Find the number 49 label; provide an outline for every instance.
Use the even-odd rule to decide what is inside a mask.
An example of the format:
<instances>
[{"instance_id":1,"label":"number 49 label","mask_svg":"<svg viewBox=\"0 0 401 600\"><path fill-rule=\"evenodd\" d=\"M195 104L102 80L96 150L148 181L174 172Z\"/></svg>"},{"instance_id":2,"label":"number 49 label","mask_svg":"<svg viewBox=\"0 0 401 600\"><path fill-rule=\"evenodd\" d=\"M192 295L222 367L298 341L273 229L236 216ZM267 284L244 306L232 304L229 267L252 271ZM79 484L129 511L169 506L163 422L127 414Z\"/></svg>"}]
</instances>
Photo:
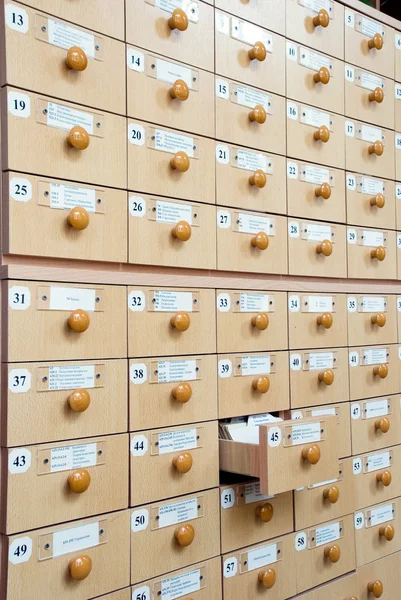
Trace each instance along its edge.
<instances>
[{"instance_id":1,"label":"number 49 label","mask_svg":"<svg viewBox=\"0 0 401 600\"><path fill-rule=\"evenodd\" d=\"M13 564L18 564L28 562L32 554L32 539L27 536L13 540L9 547L9 561Z\"/></svg>"}]
</instances>

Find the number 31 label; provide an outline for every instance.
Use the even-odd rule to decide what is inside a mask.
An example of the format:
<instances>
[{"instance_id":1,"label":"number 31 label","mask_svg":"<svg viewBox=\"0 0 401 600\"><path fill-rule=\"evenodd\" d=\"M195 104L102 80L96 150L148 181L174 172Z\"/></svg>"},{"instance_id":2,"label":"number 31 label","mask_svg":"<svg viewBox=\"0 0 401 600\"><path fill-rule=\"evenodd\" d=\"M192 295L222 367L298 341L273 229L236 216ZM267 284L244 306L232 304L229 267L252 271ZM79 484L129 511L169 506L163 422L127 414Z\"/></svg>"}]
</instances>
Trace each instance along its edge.
<instances>
[{"instance_id":1,"label":"number 31 label","mask_svg":"<svg viewBox=\"0 0 401 600\"><path fill-rule=\"evenodd\" d=\"M13 310L25 310L30 307L31 299L31 294L29 288L24 286L12 286L9 290L9 307Z\"/></svg>"}]
</instances>

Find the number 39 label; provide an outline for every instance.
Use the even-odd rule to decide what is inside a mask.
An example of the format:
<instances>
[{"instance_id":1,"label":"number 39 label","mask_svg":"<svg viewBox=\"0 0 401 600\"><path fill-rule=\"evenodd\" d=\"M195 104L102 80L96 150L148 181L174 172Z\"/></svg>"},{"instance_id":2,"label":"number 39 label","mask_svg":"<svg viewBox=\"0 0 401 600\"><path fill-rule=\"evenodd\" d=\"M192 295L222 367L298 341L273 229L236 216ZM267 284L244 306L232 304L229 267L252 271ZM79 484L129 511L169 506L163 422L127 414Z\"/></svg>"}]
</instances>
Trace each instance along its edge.
<instances>
[{"instance_id":1,"label":"number 39 label","mask_svg":"<svg viewBox=\"0 0 401 600\"><path fill-rule=\"evenodd\" d=\"M31 452L26 448L16 448L11 450L8 456L8 469L11 474L21 474L27 472L31 465Z\"/></svg>"},{"instance_id":2,"label":"number 39 label","mask_svg":"<svg viewBox=\"0 0 401 600\"><path fill-rule=\"evenodd\" d=\"M28 562L32 554L32 539L27 536L15 539L9 546L9 561L13 564L18 564Z\"/></svg>"}]
</instances>

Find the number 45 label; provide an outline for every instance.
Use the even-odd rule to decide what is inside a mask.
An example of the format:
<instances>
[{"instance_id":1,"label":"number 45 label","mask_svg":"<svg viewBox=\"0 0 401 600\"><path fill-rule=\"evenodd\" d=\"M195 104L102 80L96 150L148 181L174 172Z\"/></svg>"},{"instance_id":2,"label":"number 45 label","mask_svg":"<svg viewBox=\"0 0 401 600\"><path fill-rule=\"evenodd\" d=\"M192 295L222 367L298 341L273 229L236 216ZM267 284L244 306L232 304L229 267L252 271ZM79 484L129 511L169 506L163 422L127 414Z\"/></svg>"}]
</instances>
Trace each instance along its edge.
<instances>
[{"instance_id":1,"label":"number 45 label","mask_svg":"<svg viewBox=\"0 0 401 600\"><path fill-rule=\"evenodd\" d=\"M281 443L282 437L281 430L280 428L276 426L277 427L271 427L268 431L268 445L271 447L278 447Z\"/></svg>"}]
</instances>

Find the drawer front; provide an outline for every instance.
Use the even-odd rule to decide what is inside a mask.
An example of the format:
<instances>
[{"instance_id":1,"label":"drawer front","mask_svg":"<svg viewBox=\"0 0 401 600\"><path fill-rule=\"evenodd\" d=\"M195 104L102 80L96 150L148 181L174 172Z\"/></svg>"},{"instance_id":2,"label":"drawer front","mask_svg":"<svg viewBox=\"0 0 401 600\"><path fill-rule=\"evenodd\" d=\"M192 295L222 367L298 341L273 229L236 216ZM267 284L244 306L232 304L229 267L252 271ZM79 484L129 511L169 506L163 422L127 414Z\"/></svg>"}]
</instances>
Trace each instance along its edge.
<instances>
[{"instance_id":1,"label":"drawer front","mask_svg":"<svg viewBox=\"0 0 401 600\"><path fill-rule=\"evenodd\" d=\"M101 515L94 518L72 522L43 529L26 532L3 539L4 549L9 554L9 561L3 577L10 597L21 597L28 598L32 596L32 581L35 581L35 592L44 600L51 600L55 597L65 600L73 597L78 600L85 600L129 585L130 554L129 543L129 510ZM85 566L89 563L87 556L91 562L91 572L85 579L77 580L85 574ZM76 563L82 558L86 559L83 566ZM20 562L18 560L18 551L21 557Z\"/></svg>"},{"instance_id":2,"label":"drawer front","mask_svg":"<svg viewBox=\"0 0 401 600\"><path fill-rule=\"evenodd\" d=\"M368 507L361 511L355 512L354 517L357 567L359 567L372 562L401 550L401 541L398 533L400 529L400 512L401 506L399 497L389 502Z\"/></svg>"},{"instance_id":3,"label":"drawer front","mask_svg":"<svg viewBox=\"0 0 401 600\"><path fill-rule=\"evenodd\" d=\"M346 166L347 170L370 175L380 178L394 179L395 150L394 147L394 133L390 130L347 119L344 126L345 134Z\"/></svg>"},{"instance_id":4,"label":"drawer front","mask_svg":"<svg viewBox=\"0 0 401 600\"><path fill-rule=\"evenodd\" d=\"M124 58L125 48L122 42L80 28L28 7L13 2L11 11L6 16L5 38L6 56L6 74L4 83L43 94L50 94L55 97L120 114L125 115L125 76ZM14 11L26 21L26 26L18 30L13 21L12 15ZM72 50L76 47L80 48L80 52L75 54ZM23 65L20 60L21 55L25 57Z\"/></svg>"},{"instance_id":5,"label":"drawer front","mask_svg":"<svg viewBox=\"0 0 401 600\"><path fill-rule=\"evenodd\" d=\"M350 117L356 119L362 119L368 123L372 123L390 129L394 129L394 107L395 103L394 84L392 80L374 73L346 64L344 77L345 81L345 114Z\"/></svg>"},{"instance_id":6,"label":"drawer front","mask_svg":"<svg viewBox=\"0 0 401 600\"><path fill-rule=\"evenodd\" d=\"M126 5L126 41L135 44L142 48L146 48L167 57L194 65L213 72L214 60L214 8L202 1L197 0L188 7L187 3L182 0L177 3L164 4L165 9L160 8L154 3L142 2L138 5L137 0L127 0ZM177 22L172 16L171 6L176 6L185 11L187 18L187 28L181 32L176 27ZM151 48L148 47L151 39Z\"/></svg>"},{"instance_id":7,"label":"drawer front","mask_svg":"<svg viewBox=\"0 0 401 600\"><path fill-rule=\"evenodd\" d=\"M180 569L197 561L202 561L217 556L220 550L219 531L219 489L206 490L195 495L183 497L134 509L131 514L131 583L134 584L175 569Z\"/></svg>"},{"instance_id":8,"label":"drawer front","mask_svg":"<svg viewBox=\"0 0 401 600\"><path fill-rule=\"evenodd\" d=\"M215 0L215 7L227 11L241 18L281 34L285 34L285 7L283 3L279 5L275 6L262 0L256 0L250 3L245 3L240 0Z\"/></svg>"},{"instance_id":9,"label":"drawer front","mask_svg":"<svg viewBox=\"0 0 401 600\"><path fill-rule=\"evenodd\" d=\"M4 216L3 223L5 253L62 258L119 262L127 262L127 241L124 234L127 228L126 193L121 190L81 186L70 182L17 173L5 173L3 179ZM35 230L35 236L30 235L31 230ZM113 244L108 243L108 239L114 239Z\"/></svg>"},{"instance_id":10,"label":"drawer front","mask_svg":"<svg viewBox=\"0 0 401 600\"><path fill-rule=\"evenodd\" d=\"M354 346L360 344L372 345L376 344L397 343L397 303L396 296L392 295L373 295L357 296L347 295L347 302L348 326L348 340L349 346Z\"/></svg>"},{"instance_id":11,"label":"drawer front","mask_svg":"<svg viewBox=\"0 0 401 600\"><path fill-rule=\"evenodd\" d=\"M195 290L183 288L146 288L136 289L128 288L128 357L154 356L158 353L168 356L178 354L191 354L195 351L202 353L212 353L216 351L215 332L215 321L214 290Z\"/></svg>"},{"instance_id":12,"label":"drawer front","mask_svg":"<svg viewBox=\"0 0 401 600\"><path fill-rule=\"evenodd\" d=\"M130 190L153 194L164 195L189 200L200 201L214 205L215 197L214 142L209 139L197 137L155 126L139 121L128 119L128 186ZM154 177L154 173L158 173L158 177Z\"/></svg>"},{"instance_id":13,"label":"drawer front","mask_svg":"<svg viewBox=\"0 0 401 600\"><path fill-rule=\"evenodd\" d=\"M338 169L323 167L318 165L296 161L292 159L287 159L287 179L288 213L293 216L313 219L315 218L344 223L346 219L345 204L345 181L344 172Z\"/></svg>"},{"instance_id":14,"label":"drawer front","mask_svg":"<svg viewBox=\"0 0 401 600\"><path fill-rule=\"evenodd\" d=\"M226 144L216 143L216 203L247 210L270 211L280 214L286 214L286 195L285 158L278 155L270 155L242 147Z\"/></svg>"},{"instance_id":15,"label":"drawer front","mask_svg":"<svg viewBox=\"0 0 401 600\"><path fill-rule=\"evenodd\" d=\"M294 349L318 347L347 346L346 301L346 296L342 294L331 295L307 294L302 295L288 294L289 347Z\"/></svg>"},{"instance_id":16,"label":"drawer front","mask_svg":"<svg viewBox=\"0 0 401 600\"><path fill-rule=\"evenodd\" d=\"M356 506L362 508L373 504L380 503L401 495L401 478L399 469L401 462L401 453L399 445L367 454L354 456L353 460L354 486L356 498Z\"/></svg>"},{"instance_id":17,"label":"drawer front","mask_svg":"<svg viewBox=\"0 0 401 600\"><path fill-rule=\"evenodd\" d=\"M370 398L384 395L397 393L400 387L399 376L399 365L398 346L394 345L388 345L377 347L358 347L349 350L349 357L350 399Z\"/></svg>"},{"instance_id":18,"label":"drawer front","mask_svg":"<svg viewBox=\"0 0 401 600\"><path fill-rule=\"evenodd\" d=\"M351 422L352 444L352 454L357 454L371 451L398 444L401 436L401 418L400 399L399 395L392 396L363 401L351 404Z\"/></svg>"},{"instance_id":19,"label":"drawer front","mask_svg":"<svg viewBox=\"0 0 401 600\"><path fill-rule=\"evenodd\" d=\"M127 393L126 389L127 371L127 362L122 360L37 363L18 363L3 365L3 376L7 386L7 424L4 422L4 446L14 446L78 438L83 435L87 437L102 434L110 434L126 431L127 415ZM113 397L113 410L110 410L110 401ZM38 409L41 415L38 420Z\"/></svg>"},{"instance_id":20,"label":"drawer front","mask_svg":"<svg viewBox=\"0 0 401 600\"><path fill-rule=\"evenodd\" d=\"M396 233L390 230L366 229L347 227L347 234L348 276L352 278L379 279L397 279L396 250Z\"/></svg>"},{"instance_id":21,"label":"drawer front","mask_svg":"<svg viewBox=\"0 0 401 600\"><path fill-rule=\"evenodd\" d=\"M271 293L248 290L216 290L217 318L217 349L218 353L267 351L286 349L288 342L287 309L287 294L282 292Z\"/></svg>"},{"instance_id":22,"label":"drawer front","mask_svg":"<svg viewBox=\"0 0 401 600\"><path fill-rule=\"evenodd\" d=\"M356 572L351 574L341 577L327 584L318 587L313 590L300 595L296 596L296 600L319 600L323 597L327 600L337 600L340 598L347 598L353 595L356 599L356 595L358 588L358 581Z\"/></svg>"},{"instance_id":23,"label":"drawer front","mask_svg":"<svg viewBox=\"0 0 401 600\"><path fill-rule=\"evenodd\" d=\"M398 201L401 200L401 188L400 184L396 183L395 184L395 197L396 219L396 228L398 231L401 230L401 203ZM393 191L392 187L390 188L390 195Z\"/></svg>"},{"instance_id":24,"label":"drawer front","mask_svg":"<svg viewBox=\"0 0 401 600\"><path fill-rule=\"evenodd\" d=\"M217 139L237 144L242 144L259 150L272 151L284 155L286 150L286 143L284 134L285 128L285 101L283 97L262 91L222 77L216 76L215 82L216 104L216 135Z\"/></svg>"},{"instance_id":25,"label":"drawer front","mask_svg":"<svg viewBox=\"0 0 401 600\"><path fill-rule=\"evenodd\" d=\"M394 182L386 180L368 177L354 173L346 173L346 178L347 190L346 194L347 204L347 222L354 225L395 229L395 214L396 196L394 193Z\"/></svg>"},{"instance_id":26,"label":"drawer front","mask_svg":"<svg viewBox=\"0 0 401 600\"><path fill-rule=\"evenodd\" d=\"M3 340L4 359L11 362L22 361L112 358L126 356L126 302L124 297L126 292L124 286L91 286L42 282L18 281L7 281L3 283L4 297L8 299L7 325L10 333L8 340ZM26 331L30 331L29 344L21 344L21 340L26 339Z\"/></svg>"},{"instance_id":27,"label":"drawer front","mask_svg":"<svg viewBox=\"0 0 401 600\"><path fill-rule=\"evenodd\" d=\"M371 600L373 591L377 594L384 600L391 600L397 595L399 587L399 575L401 563L401 553L397 553L379 560L362 567L358 568L357 574L359 589L358 598L361 600Z\"/></svg>"},{"instance_id":28,"label":"drawer front","mask_svg":"<svg viewBox=\"0 0 401 600\"><path fill-rule=\"evenodd\" d=\"M54 444L44 444L22 448L3 449L2 454L3 469L7 470L7 503L8 511L6 519L2 524L2 532L10 533L30 528L35 528L103 512L126 508L128 501L128 434L121 435L68 441L62 446ZM19 499L29 497L37 508L35 511L26 511L19 503ZM10 508L20 506L19 510ZM51 509L48 505L51 498Z\"/></svg>"},{"instance_id":29,"label":"drawer front","mask_svg":"<svg viewBox=\"0 0 401 600\"><path fill-rule=\"evenodd\" d=\"M216 269L216 210L214 206L194 204L190 202L130 193L128 200L129 262L135 264L146 264L168 266L173 265L185 268Z\"/></svg>"},{"instance_id":30,"label":"drawer front","mask_svg":"<svg viewBox=\"0 0 401 600\"><path fill-rule=\"evenodd\" d=\"M127 116L134 118L139 117L148 121L214 138L215 131L214 108L214 75L206 71L195 69L187 64L169 61L163 57L133 46L127 45Z\"/></svg>"},{"instance_id":31,"label":"drawer front","mask_svg":"<svg viewBox=\"0 0 401 600\"><path fill-rule=\"evenodd\" d=\"M399 181L400 179L401 181L401 152L398 150L401 150L401 134L397 133L395 135L395 179Z\"/></svg>"},{"instance_id":32,"label":"drawer front","mask_svg":"<svg viewBox=\"0 0 401 600\"><path fill-rule=\"evenodd\" d=\"M198 490L217 486L219 482L219 467L217 421L194 424L173 428L130 433L130 479L131 483L130 506L136 506L148 502L194 492ZM137 485L140 480L142 485Z\"/></svg>"},{"instance_id":33,"label":"drawer front","mask_svg":"<svg viewBox=\"0 0 401 600\"><path fill-rule=\"evenodd\" d=\"M285 217L255 213L234 211L217 207L217 266L219 270L230 271L239 271L257 273L268 273L283 274L287 273L287 237L286 233L287 221Z\"/></svg>"},{"instance_id":34,"label":"drawer front","mask_svg":"<svg viewBox=\"0 0 401 600\"><path fill-rule=\"evenodd\" d=\"M221 547L223 553L233 551L246 545L259 543L271 538L291 532L293 528L293 501L292 492L288 492L275 496L261 495L259 481L220 487L221 509Z\"/></svg>"},{"instance_id":35,"label":"drawer front","mask_svg":"<svg viewBox=\"0 0 401 600\"><path fill-rule=\"evenodd\" d=\"M395 83L394 91L395 99L395 123L394 123L396 131L400 131L401 127L401 101L400 103L401 97L401 86L399 83ZM401 43L401 37L400 39L400 45Z\"/></svg>"},{"instance_id":36,"label":"drawer front","mask_svg":"<svg viewBox=\"0 0 401 600\"><path fill-rule=\"evenodd\" d=\"M217 390L217 356L211 355L182 357L177 356L166 359L165 357L133 360L129 362L130 375L129 392L130 403L129 414L129 431L198 422L205 419L209 420L218 419Z\"/></svg>"},{"instance_id":37,"label":"drawer front","mask_svg":"<svg viewBox=\"0 0 401 600\"><path fill-rule=\"evenodd\" d=\"M260 354L218 355L218 379L219 419L258 413L272 412L289 409L289 385L288 352L275 352L271 354Z\"/></svg>"},{"instance_id":38,"label":"drawer front","mask_svg":"<svg viewBox=\"0 0 401 600\"><path fill-rule=\"evenodd\" d=\"M130 588L127 588L120 590L109 594L100 596L92 600L131 600L131 593Z\"/></svg>"},{"instance_id":39,"label":"drawer front","mask_svg":"<svg viewBox=\"0 0 401 600\"><path fill-rule=\"evenodd\" d=\"M395 33L395 79L397 82L401 81L401 32L396 30Z\"/></svg>"}]
</instances>

